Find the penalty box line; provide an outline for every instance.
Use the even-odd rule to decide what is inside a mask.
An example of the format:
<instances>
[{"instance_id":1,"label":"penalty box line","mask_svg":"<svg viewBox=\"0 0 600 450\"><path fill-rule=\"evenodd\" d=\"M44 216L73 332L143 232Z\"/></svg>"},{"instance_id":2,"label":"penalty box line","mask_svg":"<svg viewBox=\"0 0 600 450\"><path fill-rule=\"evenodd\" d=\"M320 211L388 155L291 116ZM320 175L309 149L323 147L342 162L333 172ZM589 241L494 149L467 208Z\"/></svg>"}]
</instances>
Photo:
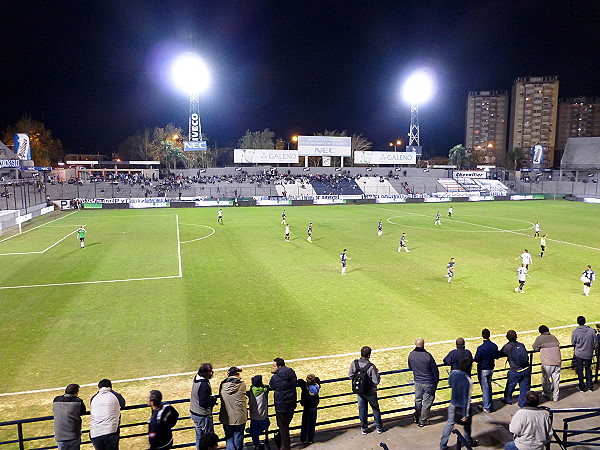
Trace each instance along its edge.
<instances>
[{"instance_id":1,"label":"penalty box line","mask_svg":"<svg viewBox=\"0 0 600 450\"><path fill-rule=\"evenodd\" d=\"M77 212L79 211L75 211L64 216L50 221L25 231L21 233L15 234L4 239L0 240L0 243L21 235L25 234L41 227L47 226L47 225L56 221L64 219Z\"/></svg>"},{"instance_id":2,"label":"penalty box line","mask_svg":"<svg viewBox=\"0 0 600 450\"><path fill-rule=\"evenodd\" d=\"M153 380L195 375L198 372L183 372L179 373L167 374L117 380L113 380L112 383L127 383L141 381ZM290 359L286 360L286 363L312 361L335 358L350 357L356 357L357 352L339 354ZM0 397L34 394L46 392L61 391L65 387L58 387L16 392L0 393ZM414 345L405 345L401 346L378 349L373 349L371 353L379 353L414 348ZM273 364L271 360L269 362L241 365L237 367L244 368L251 368L268 366ZM447 344L453 344L456 340L445 340L427 343L428 346ZM554 330L577 327L579 324L571 324L561 326L549 327L550 330ZM519 331L518 334L528 334L540 331L536 330ZM88 383L80 385L82 387L92 387L97 386L97 383ZM465 338L465 341L470 341L483 339L480 337ZM229 367L215 368L214 371L226 371ZM505 334L495 334L490 338L505 337ZM588 323L592 323L596 321L588 321Z\"/></svg>"}]
</instances>

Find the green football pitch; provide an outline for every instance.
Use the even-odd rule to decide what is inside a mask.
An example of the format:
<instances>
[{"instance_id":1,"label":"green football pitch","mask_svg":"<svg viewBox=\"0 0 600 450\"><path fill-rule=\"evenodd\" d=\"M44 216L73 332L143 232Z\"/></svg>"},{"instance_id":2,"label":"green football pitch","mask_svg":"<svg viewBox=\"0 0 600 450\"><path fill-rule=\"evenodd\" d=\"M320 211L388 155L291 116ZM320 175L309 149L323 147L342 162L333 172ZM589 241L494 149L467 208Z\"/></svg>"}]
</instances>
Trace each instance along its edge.
<instances>
[{"instance_id":1,"label":"green football pitch","mask_svg":"<svg viewBox=\"0 0 600 450\"><path fill-rule=\"evenodd\" d=\"M580 313L592 320L600 318L600 290L592 288L591 297L583 297L580 276L587 264L600 267L600 206L575 202L550 201L454 203L453 219L447 218L447 204L354 205L287 207L287 218L291 226L291 242L285 242L281 214L283 207L225 208L223 225L217 223L216 208L122 210L88 210L60 213L31 221L20 235L0 237L0 333L2 337L0 383L3 392L59 387L72 382L91 383L101 378L122 379L195 371L201 362L210 361L217 367L262 363L279 356L290 359L356 352L363 344L378 349L409 345L420 335L428 342L478 336L484 325L494 332L536 329L541 322L553 327L573 323ZM526 247L534 257L524 294L515 294L517 259ZM545 259L539 259L539 240L533 238L533 225L537 220L549 240ZM347 274L341 277L339 255L344 248L349 256ZM397 253L400 233L406 232L410 253ZM452 256L456 261L454 280L447 284L446 265ZM88 232L82 250L74 231L83 224ZM314 223L312 244L306 241L308 222ZM433 225L438 208L442 215L442 226ZM383 219L383 236L377 237L378 219Z\"/></svg>"}]
</instances>

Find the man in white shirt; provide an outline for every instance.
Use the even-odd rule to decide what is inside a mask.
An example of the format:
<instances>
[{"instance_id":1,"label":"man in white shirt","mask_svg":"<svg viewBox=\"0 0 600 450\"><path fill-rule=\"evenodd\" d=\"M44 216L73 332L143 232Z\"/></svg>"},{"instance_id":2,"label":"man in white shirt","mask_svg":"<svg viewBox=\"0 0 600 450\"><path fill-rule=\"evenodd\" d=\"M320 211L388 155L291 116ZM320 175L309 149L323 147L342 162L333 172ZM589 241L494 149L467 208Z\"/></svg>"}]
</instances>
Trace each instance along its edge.
<instances>
[{"instance_id":1,"label":"man in white shirt","mask_svg":"<svg viewBox=\"0 0 600 450\"><path fill-rule=\"evenodd\" d=\"M90 436L92 444L96 450L118 450L119 446L119 437L120 413L121 409L125 407L125 399L118 393L113 391L111 381L107 379L103 379L98 384L99 391L91 398L90 405Z\"/></svg>"},{"instance_id":2,"label":"man in white shirt","mask_svg":"<svg viewBox=\"0 0 600 450\"><path fill-rule=\"evenodd\" d=\"M548 411L539 408L539 397L537 393L530 391L526 393L526 404L524 408L516 411L511 420L509 427L509 431L514 434L514 441L506 443L505 450L517 450L521 449L538 450L544 450L546 443L550 441L552 429L552 425Z\"/></svg>"}]
</instances>

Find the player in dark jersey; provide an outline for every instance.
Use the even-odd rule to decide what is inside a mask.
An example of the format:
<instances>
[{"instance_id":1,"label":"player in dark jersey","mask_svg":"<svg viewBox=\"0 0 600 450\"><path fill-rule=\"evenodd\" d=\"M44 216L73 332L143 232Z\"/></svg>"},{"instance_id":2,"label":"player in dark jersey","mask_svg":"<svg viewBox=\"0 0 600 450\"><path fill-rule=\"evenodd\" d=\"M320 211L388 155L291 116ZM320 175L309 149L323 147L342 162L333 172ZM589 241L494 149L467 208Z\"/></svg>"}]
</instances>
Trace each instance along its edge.
<instances>
[{"instance_id":1,"label":"player in dark jersey","mask_svg":"<svg viewBox=\"0 0 600 450\"><path fill-rule=\"evenodd\" d=\"M441 225L441 215L439 210L436 215L436 217L434 225Z\"/></svg>"},{"instance_id":2,"label":"player in dark jersey","mask_svg":"<svg viewBox=\"0 0 600 450\"><path fill-rule=\"evenodd\" d=\"M455 259L453 258L452 257L447 265L447 273L448 283L451 283L454 273Z\"/></svg>"},{"instance_id":3,"label":"player in dark jersey","mask_svg":"<svg viewBox=\"0 0 600 450\"><path fill-rule=\"evenodd\" d=\"M312 223L309 223L309 225L307 231L308 236L307 239L308 242L312 242Z\"/></svg>"},{"instance_id":4,"label":"player in dark jersey","mask_svg":"<svg viewBox=\"0 0 600 450\"><path fill-rule=\"evenodd\" d=\"M284 209L281 216L282 217L281 224L286 224L286 210Z\"/></svg>"},{"instance_id":5,"label":"player in dark jersey","mask_svg":"<svg viewBox=\"0 0 600 450\"><path fill-rule=\"evenodd\" d=\"M400 244L398 250L399 253L403 249L403 247L406 252L410 252L410 250L408 250L407 245L406 237L405 233L402 233L402 235L400 239Z\"/></svg>"},{"instance_id":6,"label":"player in dark jersey","mask_svg":"<svg viewBox=\"0 0 600 450\"><path fill-rule=\"evenodd\" d=\"M591 285L595 280L595 273L592 269L591 265L587 265L587 267L584 271L582 275L581 280L583 282L584 286L584 295L588 297L591 289Z\"/></svg>"},{"instance_id":7,"label":"player in dark jersey","mask_svg":"<svg viewBox=\"0 0 600 450\"><path fill-rule=\"evenodd\" d=\"M344 249L342 253L340 255L340 261L342 265L341 274L341 275L345 275L346 269L347 260L350 259L347 255L347 249Z\"/></svg>"},{"instance_id":8,"label":"player in dark jersey","mask_svg":"<svg viewBox=\"0 0 600 450\"><path fill-rule=\"evenodd\" d=\"M383 231L382 223L382 219L380 219L380 221L378 223L378 236L381 236Z\"/></svg>"}]
</instances>

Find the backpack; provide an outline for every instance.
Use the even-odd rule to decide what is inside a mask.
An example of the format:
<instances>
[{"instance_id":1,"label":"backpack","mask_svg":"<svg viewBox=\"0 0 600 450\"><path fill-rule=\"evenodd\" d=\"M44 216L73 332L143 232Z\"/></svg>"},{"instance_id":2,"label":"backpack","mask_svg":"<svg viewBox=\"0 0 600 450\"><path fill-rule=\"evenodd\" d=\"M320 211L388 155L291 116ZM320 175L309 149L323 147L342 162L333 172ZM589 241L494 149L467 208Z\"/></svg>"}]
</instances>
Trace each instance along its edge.
<instances>
[{"instance_id":1,"label":"backpack","mask_svg":"<svg viewBox=\"0 0 600 450\"><path fill-rule=\"evenodd\" d=\"M520 367L527 367L529 364L529 356L526 350L524 345L521 343L516 343L512 350L510 354L510 360L516 365Z\"/></svg>"},{"instance_id":2,"label":"backpack","mask_svg":"<svg viewBox=\"0 0 600 450\"><path fill-rule=\"evenodd\" d=\"M371 391L372 382L370 378L367 374L368 369L374 365L369 362L363 367L361 369L357 360L354 361L355 367L355 372L352 379L352 390L354 394L361 395L368 395Z\"/></svg>"}]
</instances>

